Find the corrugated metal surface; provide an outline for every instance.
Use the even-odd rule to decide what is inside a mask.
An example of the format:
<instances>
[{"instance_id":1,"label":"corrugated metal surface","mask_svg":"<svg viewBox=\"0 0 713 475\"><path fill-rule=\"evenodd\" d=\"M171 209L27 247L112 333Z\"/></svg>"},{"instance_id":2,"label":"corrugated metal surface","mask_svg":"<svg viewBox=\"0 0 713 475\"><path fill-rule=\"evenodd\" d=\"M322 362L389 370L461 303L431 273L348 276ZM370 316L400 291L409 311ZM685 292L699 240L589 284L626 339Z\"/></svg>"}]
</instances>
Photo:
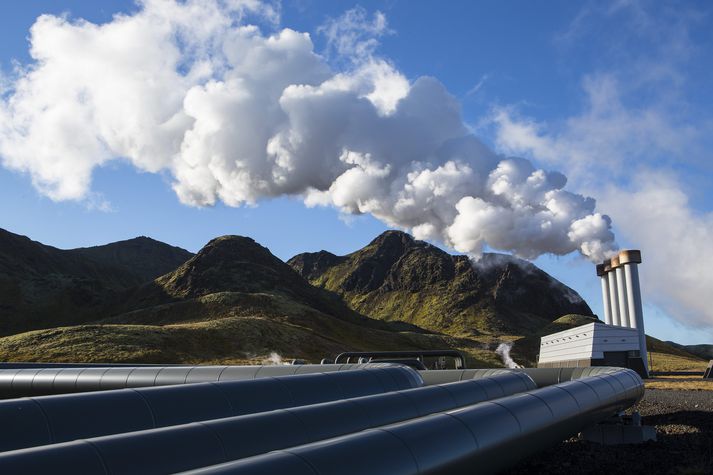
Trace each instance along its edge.
<instances>
[{"instance_id":1,"label":"corrugated metal surface","mask_svg":"<svg viewBox=\"0 0 713 475\"><path fill-rule=\"evenodd\" d=\"M298 374L315 369L308 367L200 367L87 369L73 368L54 373L69 387L99 389L110 371L112 384L152 385L159 381L183 381L176 385L26 398L0 401L0 426L17 429L0 433L0 473L62 473L113 474L170 473L192 470L202 473L414 474L421 473L486 473L502 468L636 402L643 394L643 382L633 371L617 368L497 370L451 370L418 372L406 366L392 365L362 365L358 369L329 367L326 373ZM23 381L13 391L53 387L51 371L39 369L32 377L24 369L14 375ZM240 381L221 381L226 374L247 379ZM211 383L191 383L208 379Z\"/></svg>"}]
</instances>

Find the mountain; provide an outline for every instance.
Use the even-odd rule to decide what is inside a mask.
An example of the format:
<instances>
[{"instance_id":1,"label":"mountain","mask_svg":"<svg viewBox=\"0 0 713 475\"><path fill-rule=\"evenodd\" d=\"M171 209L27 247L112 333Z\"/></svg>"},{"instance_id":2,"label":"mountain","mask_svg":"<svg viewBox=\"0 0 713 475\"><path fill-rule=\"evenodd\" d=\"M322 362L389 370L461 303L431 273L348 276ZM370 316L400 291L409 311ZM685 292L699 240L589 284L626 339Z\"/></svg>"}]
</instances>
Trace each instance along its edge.
<instances>
[{"instance_id":1,"label":"mountain","mask_svg":"<svg viewBox=\"0 0 713 475\"><path fill-rule=\"evenodd\" d=\"M591 309L577 293L530 263L507 255L487 253L475 264L466 256L449 254L425 242L416 240L406 233L387 230L364 248L345 256L337 256L325 251L296 255L287 263L314 285L339 294L355 310L365 315L389 321L397 320L407 322L433 331L468 337L497 334L524 335L532 333L566 314L592 315Z\"/></svg>"},{"instance_id":2,"label":"mountain","mask_svg":"<svg viewBox=\"0 0 713 475\"><path fill-rule=\"evenodd\" d=\"M277 296L314 309L337 318L365 322L365 318L347 307L336 294L312 286L289 266L272 254L267 248L260 245L250 238L241 236L222 236L212 240L197 253L176 269L148 282L124 292L121 296L121 303L115 306L114 313L119 309L122 313L160 305L206 299L213 294L268 295ZM206 319L203 315L196 314L190 318L195 320ZM114 321L124 317L112 317Z\"/></svg>"},{"instance_id":3,"label":"mountain","mask_svg":"<svg viewBox=\"0 0 713 475\"><path fill-rule=\"evenodd\" d=\"M112 304L104 307L105 318L87 324L27 332L0 339L0 359L23 360L43 359L85 361L107 360L162 363L179 362L246 362L273 352L314 361L349 350L461 348L471 355L471 362L488 366L496 364L495 356L487 355L480 361L477 356L479 346L474 342L443 335L431 334L413 326L370 319L352 310L334 293L312 286L290 267L250 238L235 236L224 236L212 240L194 256L174 270L149 282L121 292Z\"/></svg>"},{"instance_id":4,"label":"mountain","mask_svg":"<svg viewBox=\"0 0 713 475\"><path fill-rule=\"evenodd\" d=\"M502 365L494 350L502 341L515 342L511 355L521 364L534 365L541 335L594 321L589 308L573 291L530 264L508 256L487 253L476 265L463 256L453 256L398 231L384 233L363 249L343 257L326 252L302 254L284 263L267 249L246 236L225 236L214 239L196 254L143 237L92 248L61 250L0 230L0 327L8 336L0 337L0 361L51 361L165 363L260 363L274 351L287 358L300 358L314 362L349 350L458 349L465 353L470 367L490 367ZM654 363L670 369L705 366L705 362L682 350L649 338Z\"/></svg>"},{"instance_id":5,"label":"mountain","mask_svg":"<svg viewBox=\"0 0 713 475\"><path fill-rule=\"evenodd\" d=\"M69 250L68 253L84 257L108 267L128 270L134 277L134 285L152 280L157 277L172 271L192 257L192 253L181 248L169 245L144 236L99 246Z\"/></svg>"},{"instance_id":6,"label":"mountain","mask_svg":"<svg viewBox=\"0 0 713 475\"><path fill-rule=\"evenodd\" d=\"M192 255L187 251L147 238L138 238L90 248L62 250L33 241L28 238L0 229L0 336L30 329L80 322L94 317L96 309L104 303L111 295L157 277L181 264Z\"/></svg>"},{"instance_id":7,"label":"mountain","mask_svg":"<svg viewBox=\"0 0 713 475\"><path fill-rule=\"evenodd\" d=\"M682 345L671 341L666 341L667 344L703 359L708 360L713 360L713 344Z\"/></svg>"}]
</instances>

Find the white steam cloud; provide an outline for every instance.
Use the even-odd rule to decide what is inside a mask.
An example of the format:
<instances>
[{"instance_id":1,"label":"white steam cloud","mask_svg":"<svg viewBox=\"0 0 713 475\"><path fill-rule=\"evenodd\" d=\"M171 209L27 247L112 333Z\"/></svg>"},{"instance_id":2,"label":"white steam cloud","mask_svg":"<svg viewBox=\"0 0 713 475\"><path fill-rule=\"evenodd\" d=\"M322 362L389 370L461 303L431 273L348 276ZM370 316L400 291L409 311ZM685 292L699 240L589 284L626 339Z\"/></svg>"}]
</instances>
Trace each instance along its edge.
<instances>
[{"instance_id":1,"label":"white steam cloud","mask_svg":"<svg viewBox=\"0 0 713 475\"><path fill-rule=\"evenodd\" d=\"M501 358L505 367L513 369L522 368L522 366L516 363L512 358L510 354L511 348L512 350L513 343L509 342L504 342L499 344L495 351Z\"/></svg>"},{"instance_id":2,"label":"white steam cloud","mask_svg":"<svg viewBox=\"0 0 713 475\"><path fill-rule=\"evenodd\" d=\"M30 32L32 64L15 72L0 99L0 157L5 168L28 173L37 189L54 200L83 200L91 195L92 171L117 157L148 173L166 171L173 177L173 188L182 203L205 207L221 201L233 207L283 195L300 195L308 206L332 205L346 213L369 213L391 226L410 230L417 238L440 240L459 251L478 256L486 245L532 259L543 253L566 254L577 250L593 260L601 260L616 247L609 217L596 212L594 200L565 190L566 178L560 173L538 170L527 160L496 155L473 136L463 122L458 103L435 78L423 77L411 81L375 52L378 37L389 32L386 18L378 12L372 19L360 8L328 23L322 30L340 61L330 62L315 52L310 36L287 28L268 34L245 22L246 15L258 15L274 23L280 14L275 9L255 1L187 0L144 0L135 14L115 16L111 22L100 25L47 15L39 17ZM338 72L331 64L344 64Z\"/></svg>"}]
</instances>

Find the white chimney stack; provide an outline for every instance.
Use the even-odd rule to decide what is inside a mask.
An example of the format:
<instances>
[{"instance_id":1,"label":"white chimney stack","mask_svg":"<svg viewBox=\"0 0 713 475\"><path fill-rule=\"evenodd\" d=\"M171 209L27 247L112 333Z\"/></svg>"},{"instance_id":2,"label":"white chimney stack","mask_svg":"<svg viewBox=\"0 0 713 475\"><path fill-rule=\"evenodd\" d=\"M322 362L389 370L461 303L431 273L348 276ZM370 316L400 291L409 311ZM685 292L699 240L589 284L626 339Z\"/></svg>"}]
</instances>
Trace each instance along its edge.
<instances>
[{"instance_id":1,"label":"white chimney stack","mask_svg":"<svg viewBox=\"0 0 713 475\"><path fill-rule=\"evenodd\" d=\"M611 261L605 261L605 267L604 269L607 274L609 297L612 319L611 324L615 326L621 326L621 322L620 318L617 280L616 273L612 271Z\"/></svg>"},{"instance_id":2,"label":"white chimney stack","mask_svg":"<svg viewBox=\"0 0 713 475\"><path fill-rule=\"evenodd\" d=\"M600 277L603 303L604 309L604 320L607 325L612 325L612 318L611 301L609 293L609 285L608 274L605 270L606 263L603 263L596 266L597 275Z\"/></svg>"},{"instance_id":3,"label":"white chimney stack","mask_svg":"<svg viewBox=\"0 0 713 475\"><path fill-rule=\"evenodd\" d=\"M627 292L623 267L621 266L619 256L615 256L610 260L611 264L612 272L616 274L616 278L617 300L619 305L618 311L620 319L620 326L634 328L630 323L628 312L628 305Z\"/></svg>"},{"instance_id":4,"label":"white chimney stack","mask_svg":"<svg viewBox=\"0 0 713 475\"><path fill-rule=\"evenodd\" d=\"M611 259L596 266L597 274L601 280L602 295L604 310L604 317L606 325L621 326L636 329L638 334L640 355L647 374L649 370L647 350L643 319L643 311L638 271L638 265L641 261L641 252L637 250L624 250Z\"/></svg>"},{"instance_id":5,"label":"white chimney stack","mask_svg":"<svg viewBox=\"0 0 713 475\"><path fill-rule=\"evenodd\" d=\"M647 350L643 316L643 310L638 270L638 264L642 262L640 250L625 250L620 252L618 257L620 264L623 269L624 279L627 295L628 313L630 317L630 327L638 329L641 356L647 373L649 372Z\"/></svg>"}]
</instances>

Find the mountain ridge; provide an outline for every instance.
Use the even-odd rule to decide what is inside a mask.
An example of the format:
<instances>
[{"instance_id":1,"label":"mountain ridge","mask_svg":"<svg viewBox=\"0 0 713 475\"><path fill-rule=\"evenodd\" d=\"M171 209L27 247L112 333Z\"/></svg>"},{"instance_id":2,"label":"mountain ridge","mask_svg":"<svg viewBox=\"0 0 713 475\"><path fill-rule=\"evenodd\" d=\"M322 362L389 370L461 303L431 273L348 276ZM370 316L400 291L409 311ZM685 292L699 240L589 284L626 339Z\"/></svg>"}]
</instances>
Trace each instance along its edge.
<instances>
[{"instance_id":1,"label":"mountain ridge","mask_svg":"<svg viewBox=\"0 0 713 475\"><path fill-rule=\"evenodd\" d=\"M109 296L162 274L169 268L174 268L191 254L187 251L147 238L138 238L90 248L82 248L65 250L43 244L0 228L0 317L0 336L26 330L51 326L56 321L60 323L77 323L90 319ZM146 254L152 255L153 259L145 259Z\"/></svg>"},{"instance_id":2,"label":"mountain ridge","mask_svg":"<svg viewBox=\"0 0 713 475\"><path fill-rule=\"evenodd\" d=\"M314 285L335 292L343 297L352 308L366 315L387 320L400 320L432 330L457 335L475 335L499 332L531 332L564 315L571 314L592 315L591 309L577 293L532 264L507 255L485 253L476 265L466 256L450 254L428 243L416 240L408 234L398 231L387 231L359 250L344 256L337 256L326 251L299 254L288 260L288 264Z\"/></svg>"},{"instance_id":3,"label":"mountain ridge","mask_svg":"<svg viewBox=\"0 0 713 475\"><path fill-rule=\"evenodd\" d=\"M326 251L301 254L286 263L249 237L223 236L213 239L196 254L143 237L91 248L60 250L5 231L0 233L0 306L0 328L8 331L8 306L20 291L34 290L37 301L30 301L13 316L22 317L12 336L0 337L0 360L163 363L259 363L272 352L315 362L348 350L458 349L464 352L471 367L490 367L502 365L494 350L502 341L514 342L513 355L519 363L534 365L541 332L577 325L593 319L590 308L570 289L528 263L504 255L486 254L476 266L465 256L456 256L395 230L378 235L368 246L342 257ZM661 344L659 349L680 353L676 364L688 364L683 351ZM36 319L29 310L44 314L45 319ZM574 308L590 315L569 314ZM148 268L153 279L144 282Z\"/></svg>"}]
</instances>

